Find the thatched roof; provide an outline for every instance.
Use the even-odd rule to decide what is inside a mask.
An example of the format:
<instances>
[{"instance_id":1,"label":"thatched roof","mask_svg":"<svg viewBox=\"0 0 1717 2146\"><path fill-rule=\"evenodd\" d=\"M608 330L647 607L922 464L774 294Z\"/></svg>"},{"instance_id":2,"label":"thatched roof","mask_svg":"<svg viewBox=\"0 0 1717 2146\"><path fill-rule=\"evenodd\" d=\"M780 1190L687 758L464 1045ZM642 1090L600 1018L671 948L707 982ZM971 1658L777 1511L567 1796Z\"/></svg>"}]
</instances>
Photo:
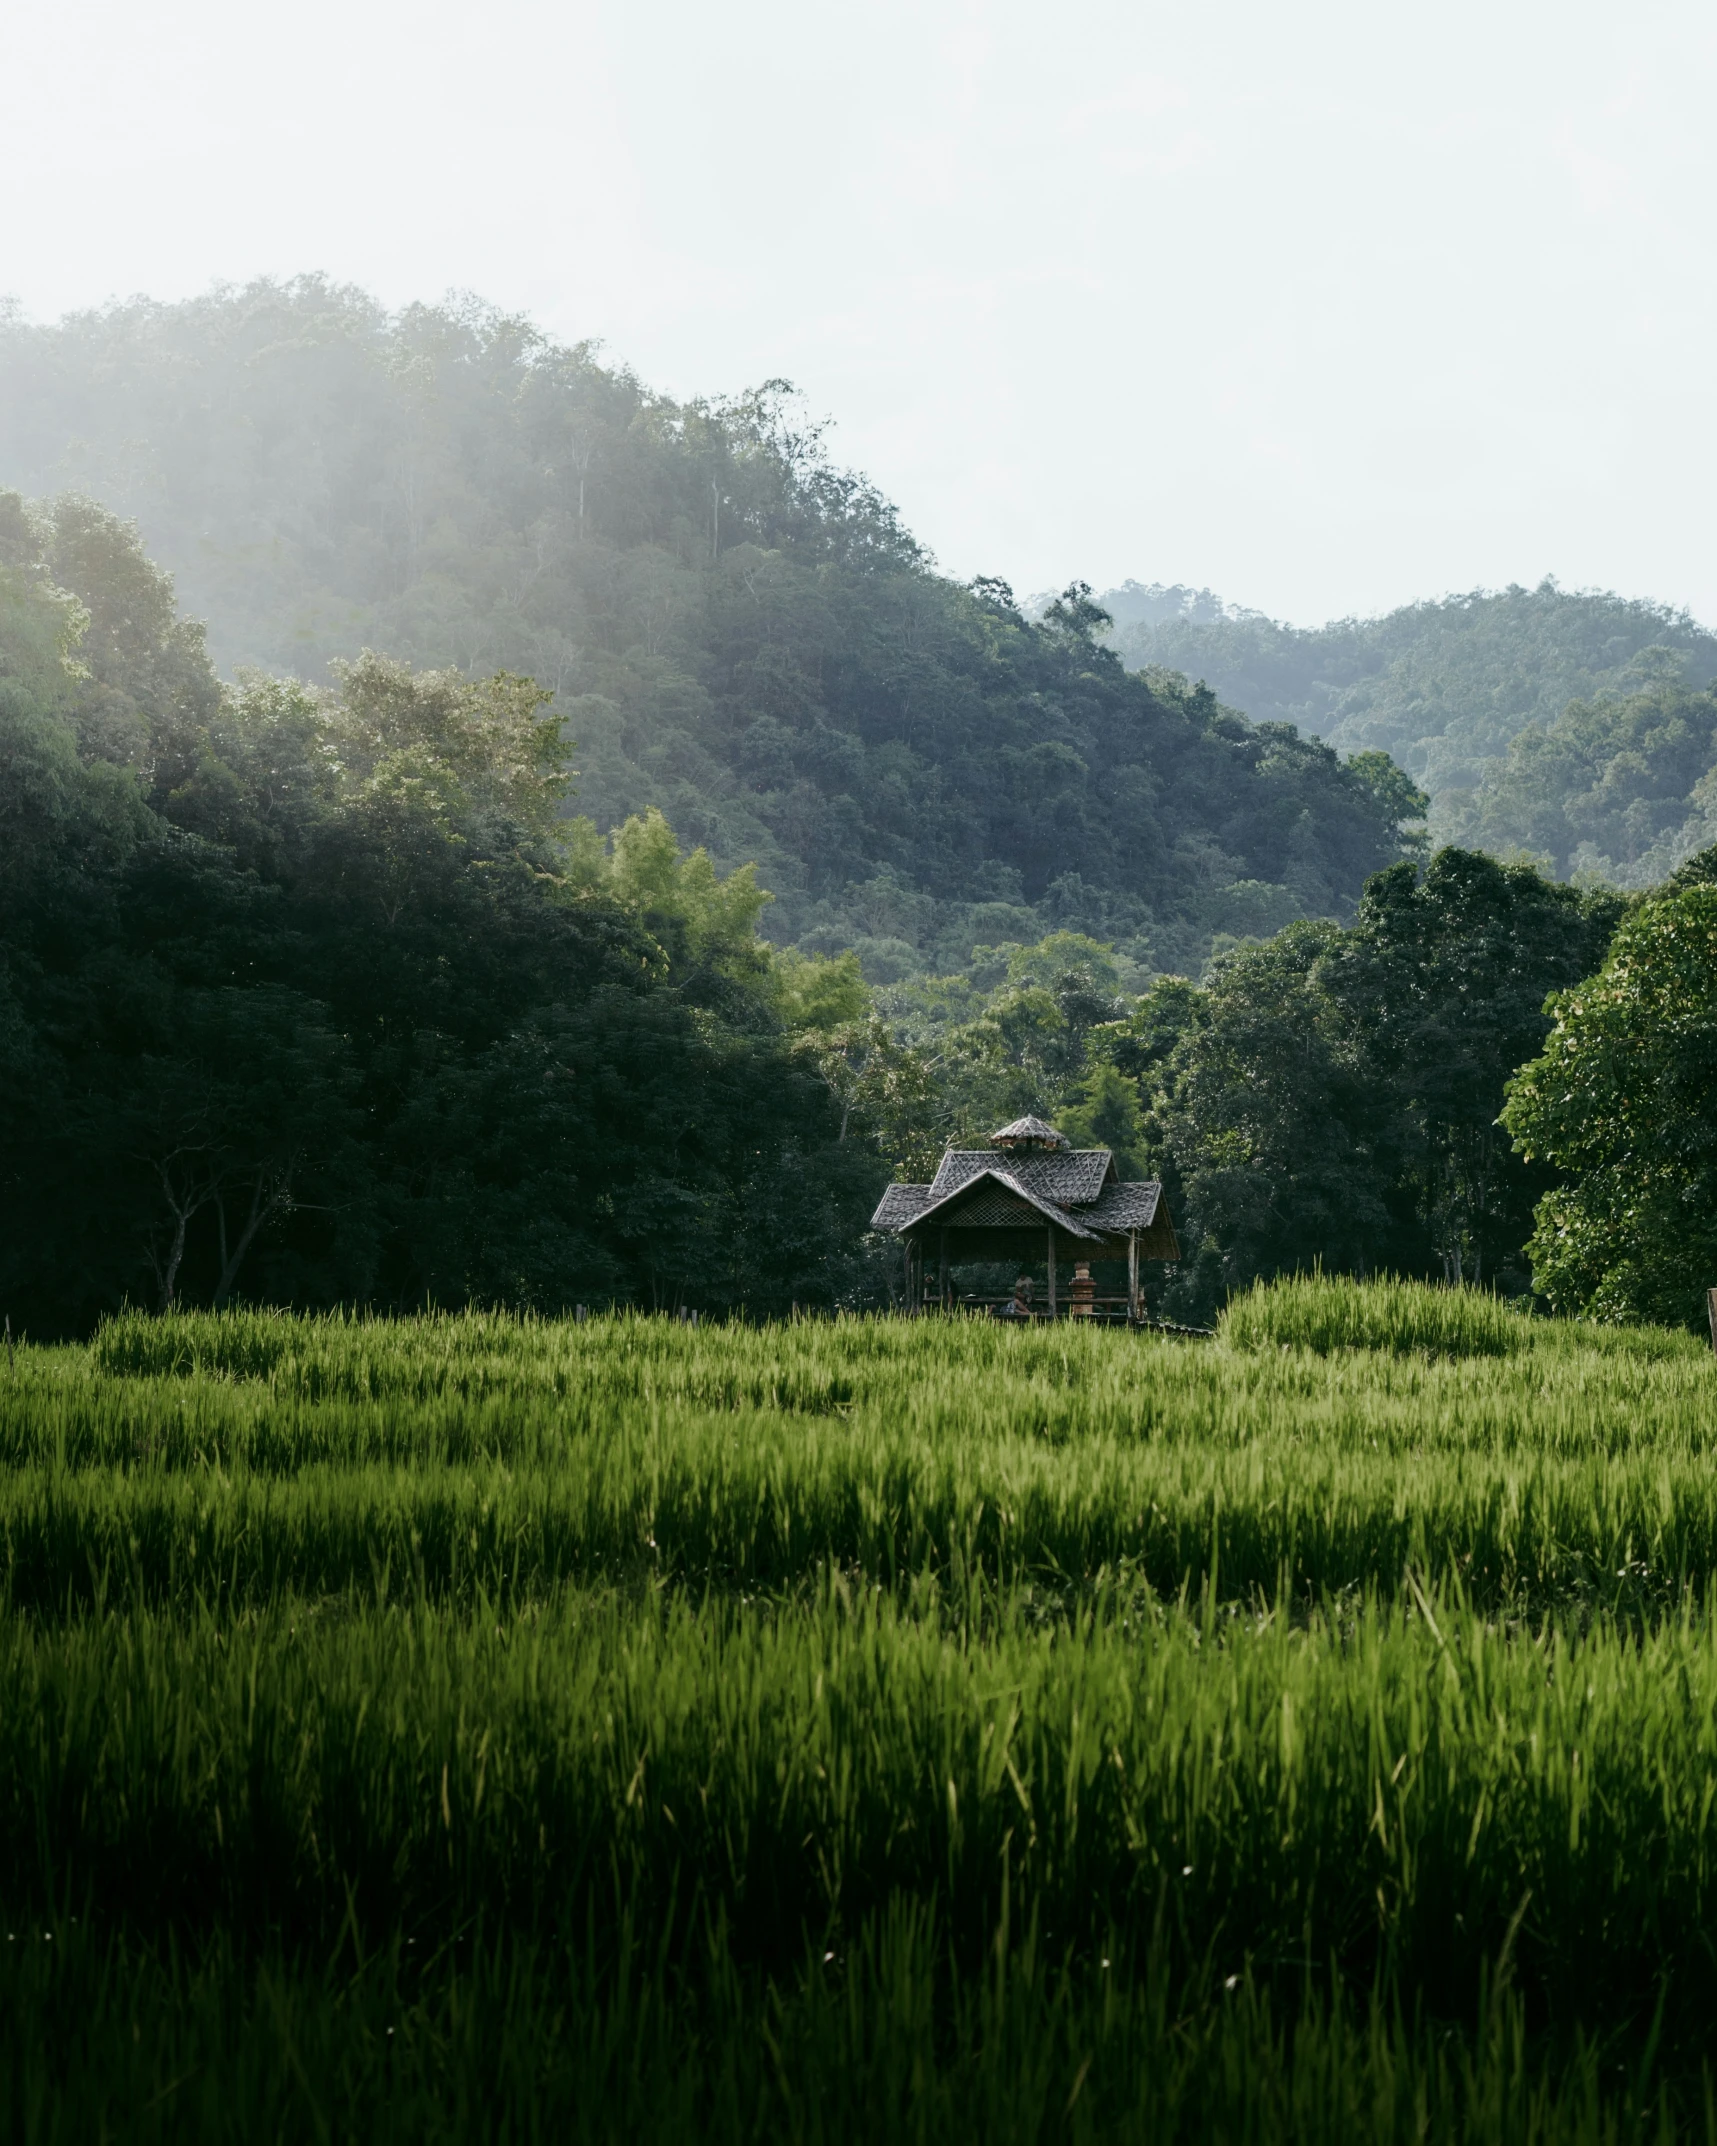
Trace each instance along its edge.
<instances>
[{"instance_id":1,"label":"thatched roof","mask_svg":"<svg viewBox=\"0 0 1717 2146\"><path fill-rule=\"evenodd\" d=\"M871 1229L896 1233L918 1219L932 1199L932 1187L924 1184L893 1183L886 1188L871 1221Z\"/></svg>"},{"instance_id":2,"label":"thatched roof","mask_svg":"<svg viewBox=\"0 0 1717 2146\"><path fill-rule=\"evenodd\" d=\"M1159 1180L1114 1182L1106 1188L1097 1201L1079 1211L1082 1222L1089 1228L1103 1232L1149 1230L1156 1224L1162 1202L1162 1188Z\"/></svg>"},{"instance_id":3,"label":"thatched roof","mask_svg":"<svg viewBox=\"0 0 1717 2146\"><path fill-rule=\"evenodd\" d=\"M1097 1240L1096 1235L1072 1209L1039 1194L1023 1181L1023 1175L994 1165L937 1196L933 1185L930 1202L914 1220L920 1224L932 1224L958 1215L962 1226L986 1228L1051 1225L1079 1239Z\"/></svg>"},{"instance_id":4,"label":"thatched roof","mask_svg":"<svg viewBox=\"0 0 1717 2146\"><path fill-rule=\"evenodd\" d=\"M1004 1168L1029 1188L1033 1196L1053 1201L1060 1206L1083 1204L1097 1198L1115 1173L1112 1152L1104 1148L1077 1150L1064 1146L1060 1151L998 1153L991 1150L948 1150L941 1159L931 1189L938 1199L986 1171Z\"/></svg>"},{"instance_id":5,"label":"thatched roof","mask_svg":"<svg viewBox=\"0 0 1717 2146\"><path fill-rule=\"evenodd\" d=\"M1028 1115L992 1132L988 1137L992 1146L1001 1149L1029 1148L1036 1147L1065 1149L1072 1145L1059 1130L1040 1118Z\"/></svg>"},{"instance_id":6,"label":"thatched roof","mask_svg":"<svg viewBox=\"0 0 1717 2146\"><path fill-rule=\"evenodd\" d=\"M931 1184L894 1184L887 1188L872 1218L871 1228L897 1235L937 1229L990 1233L1051 1228L1078 1245L1121 1247L1132 1234L1150 1235L1157 1243L1150 1256L1174 1258L1180 1255L1157 1181L1123 1183L1117 1176L1113 1153L1105 1148L1076 1150L1042 1120L1024 1119L1002 1132L1033 1128L1024 1138L1036 1144L1044 1134L1061 1144L946 1151Z\"/></svg>"}]
</instances>

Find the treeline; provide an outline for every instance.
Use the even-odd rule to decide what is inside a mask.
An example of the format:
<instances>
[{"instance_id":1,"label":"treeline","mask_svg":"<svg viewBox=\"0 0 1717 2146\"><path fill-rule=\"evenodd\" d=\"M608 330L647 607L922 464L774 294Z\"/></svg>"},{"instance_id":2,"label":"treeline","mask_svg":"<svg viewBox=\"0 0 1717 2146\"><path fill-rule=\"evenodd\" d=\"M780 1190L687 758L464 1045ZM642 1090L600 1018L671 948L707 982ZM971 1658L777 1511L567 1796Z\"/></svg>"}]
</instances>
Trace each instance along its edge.
<instances>
[{"instance_id":1,"label":"treeline","mask_svg":"<svg viewBox=\"0 0 1717 2146\"><path fill-rule=\"evenodd\" d=\"M581 1302L756 1310L887 1302L892 1268L864 1222L887 1175L927 1176L942 1148L1030 1110L1165 1182L1188 1257L1150 1284L1159 1311L1202 1321L1253 1278L1306 1268L1425 1275L1610 1317L1696 1320L1717 1239L1717 851L1686 865L1649 900L1585 891L1459 848L1373 875L1352 925L1302 921L1219 954L1199 982L1161 974L1141 993L1126 955L1077 931L976 945L958 972L869 988L852 953L828 960L759 937L769 897L749 867L724 876L650 812L606 835L565 812L567 744L542 688L519 675L428 672L366 654L321 688L257 674L226 688L132 530L84 500L34 509L0 499L0 1302L34 1333L80 1332L123 1301L570 1305Z\"/></svg>"},{"instance_id":2,"label":"treeline","mask_svg":"<svg viewBox=\"0 0 1717 2146\"><path fill-rule=\"evenodd\" d=\"M855 948L874 980L959 968L972 947L1074 928L1119 945L1141 969L1196 969L1216 936L1252 934L1304 915L1350 916L1366 876L1405 854L1401 830L1421 807L1412 785L1380 754L1344 758L1284 723L1254 724L1184 678L1131 676L1102 639L1108 620L1077 590L1030 624L999 581L962 586L941 575L873 488L837 468L781 383L728 401L672 403L620 370L483 308L412 307L392 317L360 293L312 279L162 306L140 301L42 327L0 322L0 480L39 498L75 489L137 519L225 673L244 663L325 683L329 661L375 647L421 667L538 678L577 748L578 806L606 831L654 807L725 870L754 859L775 897L767 935L821 952Z\"/></svg>"},{"instance_id":3,"label":"treeline","mask_svg":"<svg viewBox=\"0 0 1717 2146\"><path fill-rule=\"evenodd\" d=\"M1497 1122L1511 1077L1541 1050L1551 1025L1545 998L1597 970L1625 905L1619 895L1587 894L1475 853L1445 848L1423 870L1406 863L1372 879L1353 927L1304 922L1217 958L1202 983L1162 976L1138 997L1121 991L1110 950L1067 935L1005 953L1006 970L975 1005L964 978L882 995L932 1065L951 1119L965 1138L1026 1110L1048 1116L1077 1140L1112 1146L1128 1174L1164 1178L1187 1261L1150 1285L1159 1310L1202 1323L1255 1278L1304 1269L1427 1276L1530 1297L1534 1284L1527 1252L1536 1204L1557 1180L1553 1166L1524 1161Z\"/></svg>"},{"instance_id":4,"label":"treeline","mask_svg":"<svg viewBox=\"0 0 1717 2146\"><path fill-rule=\"evenodd\" d=\"M873 491L834 470L780 395L685 407L490 314L415 311L391 321L353 294L307 284L0 333L0 448L19 464L108 484L141 438L125 479L201 578L226 649L273 665L227 683L133 528L73 491L39 507L0 495L0 1302L35 1333L82 1331L119 1302L632 1303L762 1311L887 1301L890 1263L863 1231L878 1186L1028 1110L1166 1180L1188 1258L1151 1286L1159 1310L1202 1321L1251 1279L1306 1267L1433 1276L1606 1316L1693 1319L1717 1254L1717 1033L1708 859L1717 710L1687 621L1546 590L1436 608L1413 663L1447 637L1619 630L1586 652L1605 689L1526 722L1450 812L1513 864L1461 847L1419 862L1414 784L1380 751L1344 760L1282 723L1251 724L1184 679L1124 670L1103 608L1074 586L1031 623L1000 584L939 578Z\"/></svg>"},{"instance_id":5,"label":"treeline","mask_svg":"<svg viewBox=\"0 0 1717 2146\"><path fill-rule=\"evenodd\" d=\"M1203 988L1159 982L1106 1047L1140 1085L1152 1152L1187 1216L1190 1262L1171 1288L1201 1318L1253 1278L1304 1269L1425 1276L1530 1297L1534 1209L1556 1181L1553 1167L1521 1157L1499 1120L1511 1078L1541 1050L1550 1026L1545 1000L1598 968L1624 905L1615 895L1587 895L1473 852L1444 848L1421 874L1408 864L1372 881L1352 929L1302 924L1219 962Z\"/></svg>"},{"instance_id":6,"label":"treeline","mask_svg":"<svg viewBox=\"0 0 1717 2146\"><path fill-rule=\"evenodd\" d=\"M1158 1311L1202 1324L1251 1281L1303 1271L1398 1274L1479 1287L1565 1314L1704 1326L1706 1292L1717 1272L1717 847L1691 859L1647 897L1576 889L1525 866L1450 847L1374 877L1351 927L1305 922L1218 956L1200 982L1165 975L1139 995L1124 990L1112 949L1063 933L1032 946L979 950L973 975L907 985L877 996L928 1070L942 1125L965 1141L1026 1110L1049 1117L1079 1142L1113 1147L1127 1175L1162 1177L1187 1257L1147 1285Z\"/></svg>"},{"instance_id":7,"label":"treeline","mask_svg":"<svg viewBox=\"0 0 1717 2146\"><path fill-rule=\"evenodd\" d=\"M754 933L765 897L747 872L718 880L705 855L683 856L660 818L633 820L605 844L587 823L563 839L564 743L538 686L505 673L477 681L364 656L326 690L260 677L227 691L130 530L83 501L33 514L15 496L0 500L0 1305L37 1336L80 1331L121 1302L506 1303L561 1311L582 1300L782 1309L853 1293L862 1223L886 1169L875 1139L859 1139L802 1035L863 1009L854 968L774 955Z\"/></svg>"}]
</instances>

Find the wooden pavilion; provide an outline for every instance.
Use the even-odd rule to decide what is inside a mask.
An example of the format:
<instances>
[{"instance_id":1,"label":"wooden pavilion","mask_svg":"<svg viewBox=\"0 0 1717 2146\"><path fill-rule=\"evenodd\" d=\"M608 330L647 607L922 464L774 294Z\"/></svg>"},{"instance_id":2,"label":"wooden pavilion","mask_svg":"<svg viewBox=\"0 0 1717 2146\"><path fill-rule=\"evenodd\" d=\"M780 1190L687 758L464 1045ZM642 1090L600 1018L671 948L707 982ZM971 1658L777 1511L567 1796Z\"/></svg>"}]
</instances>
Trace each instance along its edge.
<instances>
[{"instance_id":1,"label":"wooden pavilion","mask_svg":"<svg viewBox=\"0 0 1717 2146\"><path fill-rule=\"evenodd\" d=\"M1139 1274L1141 1260L1177 1261L1181 1254L1159 1181L1121 1182L1110 1149L1075 1149L1057 1129L1036 1117L1024 1117L992 1133L985 1149L946 1151L932 1184L891 1184L872 1217L872 1228L901 1238L907 1257L907 1305L916 1312L928 1305L952 1307L951 1270L961 1264L1011 1262L1019 1269L1047 1267L1047 1315L1052 1319L1068 1311L1137 1323L1144 1317ZM1127 1270L1126 1295L1097 1296L1089 1271L1092 1264L1124 1262ZM1070 1268L1077 1282L1072 1290L1059 1285Z\"/></svg>"}]
</instances>

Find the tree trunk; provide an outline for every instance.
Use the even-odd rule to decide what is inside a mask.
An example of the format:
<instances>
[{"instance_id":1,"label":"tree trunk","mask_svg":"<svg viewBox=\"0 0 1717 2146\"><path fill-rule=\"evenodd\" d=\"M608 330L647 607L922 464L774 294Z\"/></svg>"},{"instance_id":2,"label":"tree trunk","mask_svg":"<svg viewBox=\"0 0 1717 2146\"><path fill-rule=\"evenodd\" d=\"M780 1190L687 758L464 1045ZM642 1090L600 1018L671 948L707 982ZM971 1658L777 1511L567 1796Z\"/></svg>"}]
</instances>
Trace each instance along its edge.
<instances>
[{"instance_id":1,"label":"tree trunk","mask_svg":"<svg viewBox=\"0 0 1717 2146\"><path fill-rule=\"evenodd\" d=\"M185 1252L189 1222L212 1195L206 1179L200 1186L193 1180L181 1191L174 1184L173 1164L177 1157L170 1157L155 1167L174 1226L165 1260L157 1260L152 1249L150 1254L160 1289L160 1312L164 1314L173 1309L176 1298L176 1282Z\"/></svg>"},{"instance_id":2,"label":"tree trunk","mask_svg":"<svg viewBox=\"0 0 1717 2146\"><path fill-rule=\"evenodd\" d=\"M160 1311L163 1315L173 1309L177 1273L183 1257L189 1214L187 1210L181 1208L175 1210L175 1227L164 1269L158 1276L161 1287Z\"/></svg>"},{"instance_id":3,"label":"tree trunk","mask_svg":"<svg viewBox=\"0 0 1717 2146\"><path fill-rule=\"evenodd\" d=\"M267 1171L259 1169L252 1184L250 1202L243 1228L229 1253L225 1200L216 1194L221 1271L213 1302L216 1309L223 1307L229 1297L249 1248L261 1230L275 1214L292 1206L290 1189L293 1166L289 1165L278 1181L264 1193Z\"/></svg>"}]
</instances>

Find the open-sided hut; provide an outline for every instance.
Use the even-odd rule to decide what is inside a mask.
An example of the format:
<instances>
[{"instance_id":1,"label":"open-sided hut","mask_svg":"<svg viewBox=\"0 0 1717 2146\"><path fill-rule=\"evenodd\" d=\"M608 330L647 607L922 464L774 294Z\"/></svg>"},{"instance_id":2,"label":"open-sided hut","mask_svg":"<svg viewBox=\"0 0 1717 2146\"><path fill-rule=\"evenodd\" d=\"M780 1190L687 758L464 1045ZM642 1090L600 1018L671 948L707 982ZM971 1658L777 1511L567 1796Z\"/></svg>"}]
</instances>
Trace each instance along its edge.
<instances>
[{"instance_id":1,"label":"open-sided hut","mask_svg":"<svg viewBox=\"0 0 1717 2146\"><path fill-rule=\"evenodd\" d=\"M991 1134L986 1148L945 1152L932 1184L891 1184L872 1218L872 1228L902 1238L907 1256L908 1304L949 1303L951 1268L962 1264L1008 1262L1023 1268L1047 1265L1049 1317L1067 1306L1068 1294L1057 1280L1080 1262L1127 1260L1126 1317L1141 1319L1140 1261L1179 1259L1178 1244L1159 1181L1120 1181L1112 1150L1074 1148L1058 1130L1037 1117L1024 1117Z\"/></svg>"}]
</instances>

